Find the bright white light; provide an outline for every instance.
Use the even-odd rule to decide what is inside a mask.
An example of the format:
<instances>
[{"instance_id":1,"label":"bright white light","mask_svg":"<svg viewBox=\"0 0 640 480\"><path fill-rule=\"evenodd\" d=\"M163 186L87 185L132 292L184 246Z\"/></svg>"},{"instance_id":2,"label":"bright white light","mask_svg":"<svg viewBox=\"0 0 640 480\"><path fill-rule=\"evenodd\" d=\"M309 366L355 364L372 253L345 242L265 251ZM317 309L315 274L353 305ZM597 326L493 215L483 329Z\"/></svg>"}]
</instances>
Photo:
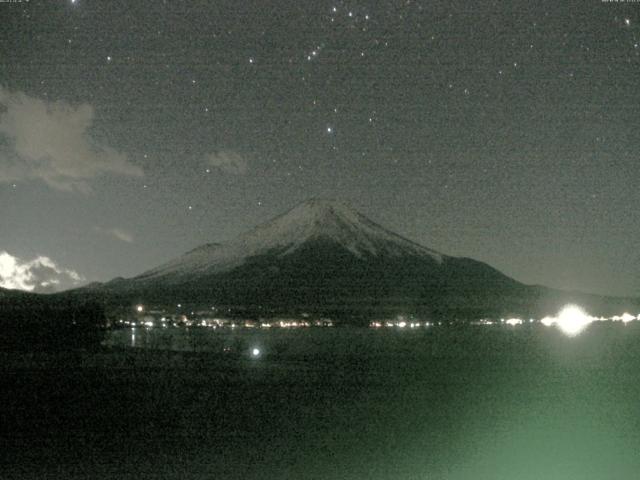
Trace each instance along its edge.
<instances>
[{"instance_id":1,"label":"bright white light","mask_svg":"<svg viewBox=\"0 0 640 480\"><path fill-rule=\"evenodd\" d=\"M137 305L136 307L136 311L140 313L144 311L144 309L143 305Z\"/></svg>"},{"instance_id":2,"label":"bright white light","mask_svg":"<svg viewBox=\"0 0 640 480\"><path fill-rule=\"evenodd\" d=\"M257 348L253 348L251 353L252 353L253 358L254 357L256 357L260 355L260 350Z\"/></svg>"},{"instance_id":3,"label":"bright white light","mask_svg":"<svg viewBox=\"0 0 640 480\"><path fill-rule=\"evenodd\" d=\"M626 324L627 323L631 321L635 320L635 317L632 315L626 312L621 316L621 321Z\"/></svg>"},{"instance_id":4,"label":"bright white light","mask_svg":"<svg viewBox=\"0 0 640 480\"><path fill-rule=\"evenodd\" d=\"M555 323L556 319L552 317L548 316L541 319L541 323L546 326L548 327L553 325Z\"/></svg>"},{"instance_id":5,"label":"bright white light","mask_svg":"<svg viewBox=\"0 0 640 480\"><path fill-rule=\"evenodd\" d=\"M511 319L507 319L505 323L511 326L520 325L524 322L521 319L517 318L509 318Z\"/></svg>"},{"instance_id":6,"label":"bright white light","mask_svg":"<svg viewBox=\"0 0 640 480\"><path fill-rule=\"evenodd\" d=\"M566 334L570 336L574 336L578 334L588 326L593 320L581 309L577 306L573 305L568 305L558 314L557 323L560 329Z\"/></svg>"}]
</instances>

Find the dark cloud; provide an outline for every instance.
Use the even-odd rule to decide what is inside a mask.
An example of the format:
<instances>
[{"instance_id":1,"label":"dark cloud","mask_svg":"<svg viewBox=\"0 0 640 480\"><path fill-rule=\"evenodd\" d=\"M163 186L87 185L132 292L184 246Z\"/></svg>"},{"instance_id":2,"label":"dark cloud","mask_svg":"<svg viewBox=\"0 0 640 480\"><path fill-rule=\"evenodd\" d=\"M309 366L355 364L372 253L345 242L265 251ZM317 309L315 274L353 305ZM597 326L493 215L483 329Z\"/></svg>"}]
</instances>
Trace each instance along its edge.
<instances>
[{"instance_id":1,"label":"dark cloud","mask_svg":"<svg viewBox=\"0 0 640 480\"><path fill-rule=\"evenodd\" d=\"M21 92L12 92L0 87L0 134L8 141L0 153L0 182L6 183L39 178L52 188L68 191L77 190L86 192L90 190L89 180L104 174L132 176L143 176L142 170L128 160L126 155L107 145L100 144L94 141L88 133L94 121L94 108L86 103L75 106L62 101L50 102L29 96Z\"/></svg>"},{"instance_id":2,"label":"dark cloud","mask_svg":"<svg viewBox=\"0 0 640 480\"><path fill-rule=\"evenodd\" d=\"M248 170L248 162L238 153L231 151L222 151L218 152L212 153L207 157L208 161L208 164L219 169L224 172L229 174L240 175L246 174Z\"/></svg>"},{"instance_id":3,"label":"dark cloud","mask_svg":"<svg viewBox=\"0 0 640 480\"><path fill-rule=\"evenodd\" d=\"M133 235L129 232L121 228L117 227L111 228L95 227L95 231L102 234L106 235L121 241L128 243L133 243L134 239Z\"/></svg>"}]
</instances>

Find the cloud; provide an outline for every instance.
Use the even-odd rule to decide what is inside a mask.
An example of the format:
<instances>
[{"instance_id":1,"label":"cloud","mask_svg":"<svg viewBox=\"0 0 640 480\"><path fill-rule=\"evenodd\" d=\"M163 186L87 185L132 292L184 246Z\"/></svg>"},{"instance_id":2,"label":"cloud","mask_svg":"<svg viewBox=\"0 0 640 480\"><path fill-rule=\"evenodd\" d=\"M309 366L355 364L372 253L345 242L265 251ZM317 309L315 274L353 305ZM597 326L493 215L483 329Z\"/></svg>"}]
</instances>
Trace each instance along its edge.
<instances>
[{"instance_id":1,"label":"cloud","mask_svg":"<svg viewBox=\"0 0 640 480\"><path fill-rule=\"evenodd\" d=\"M231 151L221 151L219 152L212 153L207 157L209 165L210 165L215 167L226 173L240 175L247 173L248 169L248 163L242 156L235 152Z\"/></svg>"},{"instance_id":2,"label":"cloud","mask_svg":"<svg viewBox=\"0 0 640 480\"><path fill-rule=\"evenodd\" d=\"M23 261L19 258L11 255L5 251L0 251L0 287L10 289L16 289L44 293L67 289L76 286L85 280L80 274L73 270L65 269L60 267L48 257L40 256L28 261Z\"/></svg>"},{"instance_id":3,"label":"cloud","mask_svg":"<svg viewBox=\"0 0 640 480\"><path fill-rule=\"evenodd\" d=\"M111 236L121 241L128 243L134 243L134 238L132 234L120 228L109 228L95 227L95 231L103 234Z\"/></svg>"},{"instance_id":4,"label":"cloud","mask_svg":"<svg viewBox=\"0 0 640 480\"><path fill-rule=\"evenodd\" d=\"M0 87L0 183L5 183L31 179L40 179L53 188L60 190L90 192L90 187L88 181L103 174L130 176L142 176L143 172L140 168L129 162L126 156L109 146L94 141L89 134L94 118L94 111L92 106L88 104L72 105L63 101L51 102L29 96L21 92L12 92Z\"/></svg>"}]
</instances>

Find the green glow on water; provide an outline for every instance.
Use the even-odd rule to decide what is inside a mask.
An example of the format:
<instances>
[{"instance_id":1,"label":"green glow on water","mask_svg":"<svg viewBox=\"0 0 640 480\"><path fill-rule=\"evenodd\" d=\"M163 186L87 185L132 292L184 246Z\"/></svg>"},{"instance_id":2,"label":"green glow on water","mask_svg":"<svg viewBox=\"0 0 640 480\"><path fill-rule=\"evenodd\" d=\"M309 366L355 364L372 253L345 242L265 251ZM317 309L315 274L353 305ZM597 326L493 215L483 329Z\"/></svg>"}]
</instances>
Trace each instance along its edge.
<instances>
[{"instance_id":1,"label":"green glow on water","mask_svg":"<svg viewBox=\"0 0 640 480\"><path fill-rule=\"evenodd\" d=\"M183 358L175 375L188 386L191 375L202 374L203 384L186 390L199 392L202 403L188 404L189 415L181 419L181 434L205 439L191 447L189 466L202 478L226 471L225 478L386 479L497 480L597 480L615 478L635 478L640 470L640 429L640 324L594 322L577 336L567 336L559 329L542 326L443 328L423 330L337 329L205 331L198 344L203 351L230 346L249 353L259 344L260 356L226 360L208 356ZM140 330L139 346L160 348L165 345L189 346L189 332L181 330ZM213 443L206 440L221 424L232 433ZM158 340L163 335L185 335L168 342ZM225 387L226 404L216 394ZM182 405L179 399L170 399L169 404Z\"/></svg>"}]
</instances>

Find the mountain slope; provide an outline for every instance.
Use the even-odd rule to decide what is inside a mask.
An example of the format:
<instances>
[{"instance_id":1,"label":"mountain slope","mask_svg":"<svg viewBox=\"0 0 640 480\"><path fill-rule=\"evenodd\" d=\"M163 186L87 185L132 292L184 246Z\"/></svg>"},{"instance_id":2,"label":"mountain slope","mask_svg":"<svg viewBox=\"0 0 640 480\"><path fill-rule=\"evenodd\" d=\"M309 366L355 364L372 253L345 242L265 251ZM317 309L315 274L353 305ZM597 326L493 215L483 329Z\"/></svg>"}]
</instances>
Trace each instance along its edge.
<instances>
[{"instance_id":1,"label":"mountain slope","mask_svg":"<svg viewBox=\"0 0 640 480\"><path fill-rule=\"evenodd\" d=\"M141 301L163 305L187 304L195 307L215 305L243 315L262 316L307 312L345 318L383 316L412 313L431 318L471 318L508 316L542 316L556 312L558 307L569 301L579 301L592 307L592 314L601 311L600 305L610 303L600 297L574 294L521 284L486 264L470 259L444 255L393 233L340 202L315 199L305 202L227 243L203 245L167 263L131 279L117 279L83 292L87 295L101 294L111 303L124 304Z\"/></svg>"},{"instance_id":2,"label":"mountain slope","mask_svg":"<svg viewBox=\"0 0 640 480\"><path fill-rule=\"evenodd\" d=\"M314 199L301 204L284 214L244 234L227 244L208 244L193 250L174 260L133 279L141 283L160 280L178 283L194 275L204 275L224 272L246 263L247 259L267 254L283 257L292 254L309 242L320 241L332 242L359 258L366 256L424 256L438 262L442 261L442 255L388 231L342 203L326 200Z\"/></svg>"},{"instance_id":3,"label":"mountain slope","mask_svg":"<svg viewBox=\"0 0 640 480\"><path fill-rule=\"evenodd\" d=\"M303 203L227 243L203 245L167 263L131 279L116 279L98 288L122 298L138 298L161 303L214 303L254 312L321 311L327 313L397 310L427 310L433 313L463 294L481 298L481 292L504 292L521 288L520 284L483 263L444 255L393 233L340 202L315 199Z\"/></svg>"}]
</instances>

